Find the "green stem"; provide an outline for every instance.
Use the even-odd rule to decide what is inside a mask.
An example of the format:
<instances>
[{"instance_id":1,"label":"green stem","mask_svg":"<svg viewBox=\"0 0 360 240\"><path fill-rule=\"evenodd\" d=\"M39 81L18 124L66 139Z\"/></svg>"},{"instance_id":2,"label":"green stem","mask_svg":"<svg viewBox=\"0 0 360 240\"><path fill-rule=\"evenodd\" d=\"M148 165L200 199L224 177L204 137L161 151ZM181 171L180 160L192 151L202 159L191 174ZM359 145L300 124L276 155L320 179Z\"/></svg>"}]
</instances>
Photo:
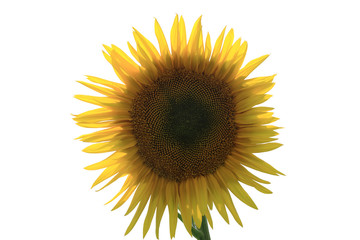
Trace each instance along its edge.
<instances>
[{"instance_id":1,"label":"green stem","mask_svg":"<svg viewBox=\"0 0 360 240\"><path fill-rule=\"evenodd\" d=\"M202 219L202 223L200 229L196 227L196 226L192 218L192 226L191 231L194 237L199 240L211 240L208 225L208 223L205 215L204 217L203 215ZM182 217L180 213L178 213L178 217L183 223Z\"/></svg>"},{"instance_id":2,"label":"green stem","mask_svg":"<svg viewBox=\"0 0 360 240\"><path fill-rule=\"evenodd\" d=\"M208 224L206 216L202 216L202 222L200 230L201 228L201 230L204 234L204 240L211 240L209 231Z\"/></svg>"}]
</instances>

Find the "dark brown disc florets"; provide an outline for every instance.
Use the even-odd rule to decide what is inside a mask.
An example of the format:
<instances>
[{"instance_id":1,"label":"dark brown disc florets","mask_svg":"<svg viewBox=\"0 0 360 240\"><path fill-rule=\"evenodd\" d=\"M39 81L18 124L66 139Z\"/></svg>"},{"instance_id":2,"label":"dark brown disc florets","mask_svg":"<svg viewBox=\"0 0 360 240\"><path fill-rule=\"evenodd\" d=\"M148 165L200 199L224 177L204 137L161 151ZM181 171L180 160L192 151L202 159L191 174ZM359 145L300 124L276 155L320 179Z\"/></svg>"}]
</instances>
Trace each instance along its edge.
<instances>
[{"instance_id":1,"label":"dark brown disc florets","mask_svg":"<svg viewBox=\"0 0 360 240\"><path fill-rule=\"evenodd\" d=\"M224 81L219 81L212 76L208 76L184 69L165 71L158 79L140 91L135 98L130 112L135 136L140 155L144 159L144 163L160 176L172 180L179 182L191 177L204 176L215 172L217 168L223 164L234 146L234 141L237 129L234 120L235 105L228 85Z\"/></svg>"}]
</instances>

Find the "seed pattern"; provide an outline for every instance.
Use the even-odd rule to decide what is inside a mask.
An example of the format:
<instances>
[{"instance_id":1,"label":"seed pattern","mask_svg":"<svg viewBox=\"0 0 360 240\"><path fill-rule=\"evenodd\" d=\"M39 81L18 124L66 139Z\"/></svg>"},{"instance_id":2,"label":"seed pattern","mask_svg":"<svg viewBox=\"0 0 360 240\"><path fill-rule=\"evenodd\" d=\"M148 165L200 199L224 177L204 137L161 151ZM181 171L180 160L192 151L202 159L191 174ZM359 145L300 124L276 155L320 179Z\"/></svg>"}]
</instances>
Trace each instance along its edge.
<instances>
[{"instance_id":1,"label":"seed pattern","mask_svg":"<svg viewBox=\"0 0 360 240\"><path fill-rule=\"evenodd\" d=\"M183 69L173 69L163 73L152 84L144 86L134 99L130 113L132 123L140 154L144 160L144 163L160 176L171 180L179 182L191 177L204 176L215 172L218 167L224 164L225 160L233 148L237 128L234 120L235 106L231 92L227 84L210 76Z\"/></svg>"}]
</instances>

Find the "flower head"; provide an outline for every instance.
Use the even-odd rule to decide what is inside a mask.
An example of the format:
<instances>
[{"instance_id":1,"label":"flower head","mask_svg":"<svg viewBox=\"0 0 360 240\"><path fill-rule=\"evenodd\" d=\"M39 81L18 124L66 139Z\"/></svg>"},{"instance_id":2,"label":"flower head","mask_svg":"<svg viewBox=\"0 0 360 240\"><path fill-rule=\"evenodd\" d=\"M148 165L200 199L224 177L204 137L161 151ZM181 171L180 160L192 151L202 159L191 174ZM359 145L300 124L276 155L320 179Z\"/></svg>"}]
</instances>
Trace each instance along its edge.
<instances>
[{"instance_id":1,"label":"flower head","mask_svg":"<svg viewBox=\"0 0 360 240\"><path fill-rule=\"evenodd\" d=\"M204 42L200 17L196 22L187 41L184 20L176 16L171 31L171 43L169 47L161 28L155 19L155 31L160 51L135 28L133 33L136 43L136 49L129 43L129 48L134 60L116 46L105 46L104 56L111 65L122 82L113 82L88 75L89 82L80 82L86 86L104 95L104 97L76 95L78 99L100 107L75 116L78 126L104 129L78 137L83 141L94 143L83 150L89 153L114 152L109 157L85 168L89 170L105 169L95 182L93 186L112 178L103 188L122 177L126 177L123 187L111 201L120 197L113 209L117 209L133 195L127 214L137 208L126 233L131 231L149 201L143 229L144 237L156 212L156 236L158 237L160 221L167 206L170 220L170 235L174 238L179 208L187 231L191 234L192 219L199 228L204 214L212 227L210 211L214 205L224 220L228 222L227 208L238 224L242 224L232 200L230 192L250 207L257 208L254 202L240 184L246 184L264 193L272 193L262 185L270 183L255 176L248 168L274 175L282 174L253 153L268 151L280 147L280 143L274 143L277 127L268 124L277 120L271 113L272 108L255 106L266 101L271 96L266 94L273 86L274 75L247 79L248 75L269 56L265 55L249 62L241 69L247 49L247 43L240 40L234 41L234 33L232 28L225 36L225 28L221 33L212 48L209 33Z\"/></svg>"}]
</instances>

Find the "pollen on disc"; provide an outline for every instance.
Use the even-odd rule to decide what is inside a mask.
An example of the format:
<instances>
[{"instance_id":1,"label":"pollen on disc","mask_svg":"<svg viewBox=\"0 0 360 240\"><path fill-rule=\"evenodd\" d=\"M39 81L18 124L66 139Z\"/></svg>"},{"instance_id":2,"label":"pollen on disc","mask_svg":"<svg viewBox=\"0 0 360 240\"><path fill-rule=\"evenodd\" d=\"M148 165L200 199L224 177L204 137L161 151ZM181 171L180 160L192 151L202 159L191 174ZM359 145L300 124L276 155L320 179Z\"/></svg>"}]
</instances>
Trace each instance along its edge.
<instances>
[{"instance_id":1,"label":"pollen on disc","mask_svg":"<svg viewBox=\"0 0 360 240\"><path fill-rule=\"evenodd\" d=\"M208 76L188 70L181 69L167 71L151 84L143 87L134 99L130 114L139 152L145 163L157 174L162 177L179 182L191 177L204 176L215 172L218 167L222 165L234 146L234 141L237 129L234 119L235 106L229 87L225 82L219 81L212 76Z\"/></svg>"}]
</instances>

